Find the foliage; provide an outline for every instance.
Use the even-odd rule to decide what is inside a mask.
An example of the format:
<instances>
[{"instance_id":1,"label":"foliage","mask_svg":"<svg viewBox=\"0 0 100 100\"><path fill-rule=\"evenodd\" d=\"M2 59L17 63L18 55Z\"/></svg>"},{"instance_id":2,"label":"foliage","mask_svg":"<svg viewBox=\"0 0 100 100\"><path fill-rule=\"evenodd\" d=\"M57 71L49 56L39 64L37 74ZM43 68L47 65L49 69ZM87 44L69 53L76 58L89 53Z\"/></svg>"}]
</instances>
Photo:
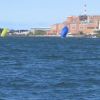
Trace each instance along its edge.
<instances>
[{"instance_id":1,"label":"foliage","mask_svg":"<svg viewBox=\"0 0 100 100\"><path fill-rule=\"evenodd\" d=\"M46 31L40 30L36 30L34 34L35 35L46 35Z\"/></svg>"},{"instance_id":2,"label":"foliage","mask_svg":"<svg viewBox=\"0 0 100 100\"><path fill-rule=\"evenodd\" d=\"M3 29L1 27L0 30L0 34L1 34Z\"/></svg>"},{"instance_id":3,"label":"foliage","mask_svg":"<svg viewBox=\"0 0 100 100\"><path fill-rule=\"evenodd\" d=\"M84 35L84 34L81 30L79 33L80 35Z\"/></svg>"}]
</instances>

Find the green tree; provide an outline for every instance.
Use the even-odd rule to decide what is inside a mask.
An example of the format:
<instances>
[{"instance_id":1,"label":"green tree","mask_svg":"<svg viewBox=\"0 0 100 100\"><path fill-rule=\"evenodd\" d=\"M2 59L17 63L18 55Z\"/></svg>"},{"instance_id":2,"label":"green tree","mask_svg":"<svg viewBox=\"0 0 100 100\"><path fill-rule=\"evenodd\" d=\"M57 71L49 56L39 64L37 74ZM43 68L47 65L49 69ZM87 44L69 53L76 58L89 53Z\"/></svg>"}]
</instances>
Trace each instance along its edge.
<instances>
[{"instance_id":1,"label":"green tree","mask_svg":"<svg viewBox=\"0 0 100 100\"><path fill-rule=\"evenodd\" d=\"M46 35L46 31L40 30L36 30L34 35Z\"/></svg>"}]
</instances>

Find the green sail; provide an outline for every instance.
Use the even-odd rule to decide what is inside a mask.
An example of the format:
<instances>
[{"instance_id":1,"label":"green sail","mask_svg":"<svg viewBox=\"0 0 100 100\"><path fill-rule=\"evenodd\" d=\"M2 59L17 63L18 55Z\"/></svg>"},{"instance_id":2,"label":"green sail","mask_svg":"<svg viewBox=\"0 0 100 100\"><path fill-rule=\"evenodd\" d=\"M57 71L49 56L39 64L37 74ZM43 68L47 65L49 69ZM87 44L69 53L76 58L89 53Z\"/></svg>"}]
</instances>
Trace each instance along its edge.
<instances>
[{"instance_id":1,"label":"green sail","mask_svg":"<svg viewBox=\"0 0 100 100\"><path fill-rule=\"evenodd\" d=\"M5 37L9 31L8 28L4 28L1 34L1 37Z\"/></svg>"}]
</instances>

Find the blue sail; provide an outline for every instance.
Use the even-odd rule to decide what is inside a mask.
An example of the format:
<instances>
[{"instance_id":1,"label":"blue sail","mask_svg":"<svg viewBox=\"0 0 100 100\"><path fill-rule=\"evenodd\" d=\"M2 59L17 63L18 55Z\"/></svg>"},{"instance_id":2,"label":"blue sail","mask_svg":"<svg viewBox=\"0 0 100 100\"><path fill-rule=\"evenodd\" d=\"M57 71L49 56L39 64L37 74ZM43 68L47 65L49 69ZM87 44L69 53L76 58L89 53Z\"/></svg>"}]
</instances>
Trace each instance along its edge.
<instances>
[{"instance_id":1,"label":"blue sail","mask_svg":"<svg viewBox=\"0 0 100 100\"><path fill-rule=\"evenodd\" d=\"M61 31L61 37L66 37L66 36L68 33L68 27L66 25Z\"/></svg>"}]
</instances>

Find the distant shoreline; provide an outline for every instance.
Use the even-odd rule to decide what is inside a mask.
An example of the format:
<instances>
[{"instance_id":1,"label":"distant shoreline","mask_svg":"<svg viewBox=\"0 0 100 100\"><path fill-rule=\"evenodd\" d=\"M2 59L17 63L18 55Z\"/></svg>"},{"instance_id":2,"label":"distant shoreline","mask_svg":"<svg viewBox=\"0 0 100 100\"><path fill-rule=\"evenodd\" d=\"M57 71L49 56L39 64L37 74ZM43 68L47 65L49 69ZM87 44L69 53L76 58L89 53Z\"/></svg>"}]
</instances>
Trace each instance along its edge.
<instances>
[{"instance_id":1,"label":"distant shoreline","mask_svg":"<svg viewBox=\"0 0 100 100\"><path fill-rule=\"evenodd\" d=\"M8 37L62 37L59 35L7 35L9 36L5 36ZM95 36L91 36L79 35L70 35L72 36L67 36L64 38L100 38L100 37Z\"/></svg>"}]
</instances>

